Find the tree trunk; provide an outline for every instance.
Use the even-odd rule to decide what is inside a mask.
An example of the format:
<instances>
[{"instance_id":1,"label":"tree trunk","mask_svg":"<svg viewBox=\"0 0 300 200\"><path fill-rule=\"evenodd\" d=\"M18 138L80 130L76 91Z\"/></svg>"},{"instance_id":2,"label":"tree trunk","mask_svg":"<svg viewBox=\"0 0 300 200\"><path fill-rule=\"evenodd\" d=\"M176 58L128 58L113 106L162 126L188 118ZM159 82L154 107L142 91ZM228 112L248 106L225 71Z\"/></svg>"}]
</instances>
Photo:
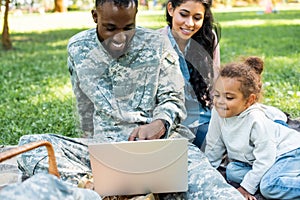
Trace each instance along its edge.
<instances>
[{"instance_id":1,"label":"tree trunk","mask_svg":"<svg viewBox=\"0 0 300 200\"><path fill-rule=\"evenodd\" d=\"M64 0L55 0L55 5L54 12L65 12L66 10L66 8L64 6Z\"/></svg>"},{"instance_id":2,"label":"tree trunk","mask_svg":"<svg viewBox=\"0 0 300 200\"><path fill-rule=\"evenodd\" d=\"M2 38L2 44L5 50L11 50L12 48L12 43L10 39L9 31L8 20L9 3L10 0L6 0L5 3L4 21L3 27Z\"/></svg>"}]
</instances>

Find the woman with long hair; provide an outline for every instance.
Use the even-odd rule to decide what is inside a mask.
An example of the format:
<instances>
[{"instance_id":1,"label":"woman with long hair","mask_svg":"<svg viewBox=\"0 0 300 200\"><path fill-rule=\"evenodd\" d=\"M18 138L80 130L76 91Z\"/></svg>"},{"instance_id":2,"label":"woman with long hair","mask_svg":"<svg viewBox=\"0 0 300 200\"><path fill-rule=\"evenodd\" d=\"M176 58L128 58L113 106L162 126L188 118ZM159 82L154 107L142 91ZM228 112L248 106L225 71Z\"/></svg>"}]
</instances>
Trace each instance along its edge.
<instances>
[{"instance_id":1,"label":"woman with long hair","mask_svg":"<svg viewBox=\"0 0 300 200\"><path fill-rule=\"evenodd\" d=\"M168 0L166 7L166 20L168 25L160 30L162 33L167 34L171 42L179 57L181 71L185 79L185 96L186 94L185 104L187 111L187 117L183 123L190 128L196 136L194 142L200 149L203 144L206 135L211 114L212 96L211 98L213 78L217 76L220 64L220 51L219 47L220 33L220 28L215 24L211 8L212 2L209 0Z\"/></svg>"}]
</instances>

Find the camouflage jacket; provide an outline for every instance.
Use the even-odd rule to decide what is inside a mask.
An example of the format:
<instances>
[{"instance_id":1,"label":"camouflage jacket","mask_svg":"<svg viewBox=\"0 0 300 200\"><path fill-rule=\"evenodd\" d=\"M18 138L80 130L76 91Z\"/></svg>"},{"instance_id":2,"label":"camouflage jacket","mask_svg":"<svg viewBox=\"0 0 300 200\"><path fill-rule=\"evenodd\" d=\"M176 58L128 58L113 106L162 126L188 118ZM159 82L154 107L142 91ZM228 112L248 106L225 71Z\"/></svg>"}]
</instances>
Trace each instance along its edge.
<instances>
[{"instance_id":1,"label":"camouflage jacket","mask_svg":"<svg viewBox=\"0 0 300 200\"><path fill-rule=\"evenodd\" d=\"M126 140L133 129L139 125L149 123L156 119L163 119L169 122L170 126L171 135L175 128L186 116L186 111L184 105L184 81L180 71L177 54L172 47L167 37L154 31L138 27L127 52L122 56L116 59L110 56L98 40L95 28L81 32L72 37L68 44L68 65L71 76L72 87L77 101L77 106L81 127L83 131L91 132L96 137L103 138L103 141L115 141Z\"/></svg>"}]
</instances>

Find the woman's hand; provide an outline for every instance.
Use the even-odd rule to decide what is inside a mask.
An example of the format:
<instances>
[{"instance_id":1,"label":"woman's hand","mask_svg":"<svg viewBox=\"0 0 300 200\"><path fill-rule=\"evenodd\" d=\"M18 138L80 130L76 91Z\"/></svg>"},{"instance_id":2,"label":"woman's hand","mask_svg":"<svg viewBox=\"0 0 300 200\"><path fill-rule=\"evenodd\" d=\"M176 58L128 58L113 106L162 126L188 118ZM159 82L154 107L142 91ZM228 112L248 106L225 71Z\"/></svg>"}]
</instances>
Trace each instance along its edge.
<instances>
[{"instance_id":1,"label":"woman's hand","mask_svg":"<svg viewBox=\"0 0 300 200\"><path fill-rule=\"evenodd\" d=\"M257 200L256 197L255 197L248 192L242 187L240 187L237 189L246 199L247 200Z\"/></svg>"},{"instance_id":2,"label":"woman's hand","mask_svg":"<svg viewBox=\"0 0 300 200\"><path fill-rule=\"evenodd\" d=\"M134 129L130 135L128 139L129 141L140 140L146 140L159 139L164 135L166 130L164 124L164 120L156 120L148 124L142 125Z\"/></svg>"}]
</instances>

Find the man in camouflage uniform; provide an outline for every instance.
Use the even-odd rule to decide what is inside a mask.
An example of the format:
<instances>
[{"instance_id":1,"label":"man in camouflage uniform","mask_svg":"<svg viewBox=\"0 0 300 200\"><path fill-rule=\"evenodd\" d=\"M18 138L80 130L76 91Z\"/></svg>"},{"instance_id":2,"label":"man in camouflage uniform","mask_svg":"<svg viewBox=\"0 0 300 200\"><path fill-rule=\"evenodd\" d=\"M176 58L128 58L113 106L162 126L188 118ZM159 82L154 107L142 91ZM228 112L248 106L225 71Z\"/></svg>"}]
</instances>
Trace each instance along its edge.
<instances>
[{"instance_id":1,"label":"man in camouflage uniform","mask_svg":"<svg viewBox=\"0 0 300 200\"><path fill-rule=\"evenodd\" d=\"M98 30L98 37L95 29L91 29L80 33L71 38L69 42L68 49L69 55L68 60L68 64L71 75L72 86L77 100L77 107L80 119L81 128L87 135L97 137L104 142L128 140L130 134L134 129L139 135L135 134L134 136L140 139L159 139L165 132L165 123L169 126L171 133L175 130L176 126L186 115L183 101L183 80L178 67L177 58L175 53L166 38L152 31L141 28L136 28L132 25L133 30L127 30L127 27L115 36L108 38L100 44L99 39L101 35ZM124 43L130 40L130 44L117 44L125 46L124 55L111 55L116 49L115 47L110 54L108 45L105 46L105 42L110 43L117 43L119 37L124 37ZM150 135L148 134L159 133L158 135ZM168 131L164 136L168 137ZM116 28L116 32L121 31Z\"/></svg>"},{"instance_id":2,"label":"man in camouflage uniform","mask_svg":"<svg viewBox=\"0 0 300 200\"><path fill-rule=\"evenodd\" d=\"M168 39L156 32L136 27L135 22L138 4L136 0L96 0L96 9L92 11L93 18L98 28L81 32L71 38L68 45L68 63L74 93L76 97L81 128L89 138L69 138L58 135L45 134L41 135L31 135L23 136L20 140L19 145L38 140L47 140L51 142L55 150L59 170L62 179L76 185L81 177L91 172L87 144L97 142L104 142L182 137L192 140L194 136L184 127L179 124L185 118L184 97L184 82L180 70L176 53L170 44ZM226 182L219 172L212 168L204 155L197 147L190 143L188 149L188 191L183 193L176 193L159 195L163 199L243 199L240 193ZM19 160L21 170L29 176L47 169L47 154L45 149L37 149L32 152L24 153Z\"/></svg>"}]
</instances>

